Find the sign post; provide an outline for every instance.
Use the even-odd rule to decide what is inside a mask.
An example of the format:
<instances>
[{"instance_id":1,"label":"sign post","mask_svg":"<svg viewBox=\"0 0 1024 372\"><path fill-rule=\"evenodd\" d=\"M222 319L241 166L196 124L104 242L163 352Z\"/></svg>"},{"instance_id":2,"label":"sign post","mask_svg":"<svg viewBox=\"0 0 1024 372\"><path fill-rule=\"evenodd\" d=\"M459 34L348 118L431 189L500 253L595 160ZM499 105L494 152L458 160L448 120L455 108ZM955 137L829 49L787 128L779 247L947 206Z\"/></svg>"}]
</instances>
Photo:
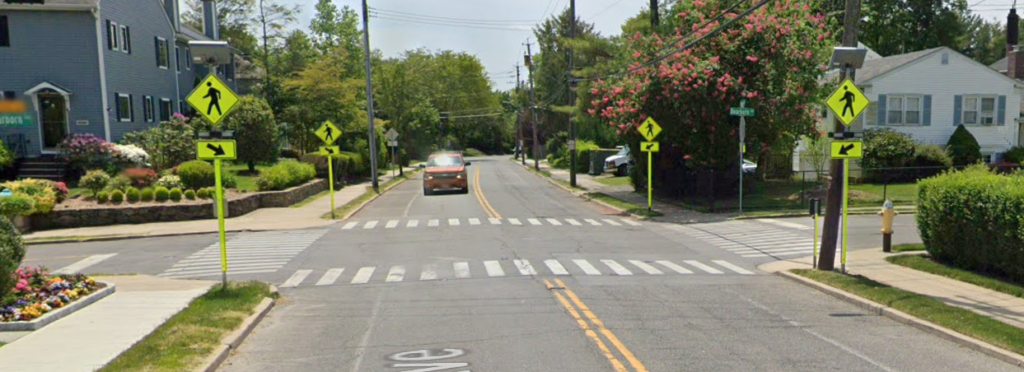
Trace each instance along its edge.
<instances>
[{"instance_id":1,"label":"sign post","mask_svg":"<svg viewBox=\"0 0 1024 372\"><path fill-rule=\"evenodd\" d=\"M335 217L335 203L334 186L335 180L333 174L333 158L339 155L340 151L339 146L333 146L333 143L337 141L337 137L342 131L330 121L326 121L313 133L324 142L326 146L321 146L319 154L327 158L328 167L329 187L331 215L332 221Z\"/></svg>"},{"instance_id":2,"label":"sign post","mask_svg":"<svg viewBox=\"0 0 1024 372\"><path fill-rule=\"evenodd\" d=\"M221 138L232 136L227 132L212 132L205 135L213 139L197 141L197 158L201 160L213 160L215 169L215 187L219 233L219 241L221 249L222 287L227 289L227 275L228 265L224 218L227 205L225 200L221 174L222 168L221 160L232 160L237 159L236 144L234 140ZM186 101L201 115L215 126L228 116L237 105L239 101L239 97L231 88L218 78L211 67L211 73L186 97Z\"/></svg>"},{"instance_id":3,"label":"sign post","mask_svg":"<svg viewBox=\"0 0 1024 372\"><path fill-rule=\"evenodd\" d=\"M740 107L736 107L730 108L730 116L740 116L739 141L739 213L743 214L743 181L744 171L743 167L744 163L745 143L745 117L754 117L755 113L754 108L746 108L746 99L741 99L740 103Z\"/></svg>"},{"instance_id":4,"label":"sign post","mask_svg":"<svg viewBox=\"0 0 1024 372\"><path fill-rule=\"evenodd\" d=\"M397 140L399 136L399 134L394 128L390 128L388 132L385 134L388 140L388 146L391 147L392 153L392 164L398 166L399 172L401 169L400 162L397 160L398 144ZM393 179L395 176L395 172L393 169ZM401 174L401 172L398 173Z\"/></svg>"},{"instance_id":5,"label":"sign post","mask_svg":"<svg viewBox=\"0 0 1024 372\"><path fill-rule=\"evenodd\" d=\"M848 227L849 172L849 159L863 158L863 143L859 141L843 140L849 138L850 132L835 133L838 137L842 133L840 140L833 141L831 145L831 154L833 159L843 159L841 218L838 238L841 251L841 271L845 273L847 257ZM826 100L826 104L844 126L849 127L868 106L869 102L867 98L851 79L847 78L840 85Z\"/></svg>"},{"instance_id":6,"label":"sign post","mask_svg":"<svg viewBox=\"0 0 1024 372\"><path fill-rule=\"evenodd\" d=\"M641 151L648 153L648 159L647 164L648 168L647 173L648 199L648 213L651 213L653 202L653 179L652 181L653 158L652 153L660 151L660 143L652 141L661 133L662 129L653 118L649 117L638 127L639 132L648 142L641 142Z\"/></svg>"}]
</instances>

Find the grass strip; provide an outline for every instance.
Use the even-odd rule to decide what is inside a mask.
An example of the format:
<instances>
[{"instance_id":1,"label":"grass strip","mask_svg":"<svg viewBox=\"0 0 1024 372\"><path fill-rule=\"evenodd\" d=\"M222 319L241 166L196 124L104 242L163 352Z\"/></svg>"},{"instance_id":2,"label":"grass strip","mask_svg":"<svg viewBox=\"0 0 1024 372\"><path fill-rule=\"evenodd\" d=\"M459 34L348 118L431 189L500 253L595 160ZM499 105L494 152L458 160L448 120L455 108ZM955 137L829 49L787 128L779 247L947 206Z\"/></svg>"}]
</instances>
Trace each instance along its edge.
<instances>
[{"instance_id":1,"label":"grass strip","mask_svg":"<svg viewBox=\"0 0 1024 372\"><path fill-rule=\"evenodd\" d=\"M644 217L654 217L663 216L663 214L655 210L649 211L645 206L641 206L627 201L622 200L606 194L597 192L598 193L588 193L587 196L591 198L611 205L617 208L624 209L628 213Z\"/></svg>"},{"instance_id":2,"label":"grass strip","mask_svg":"<svg viewBox=\"0 0 1024 372\"><path fill-rule=\"evenodd\" d=\"M607 177L595 178L596 181L604 185L611 186L631 186L632 184L630 178L627 176L620 177Z\"/></svg>"},{"instance_id":3,"label":"grass strip","mask_svg":"<svg viewBox=\"0 0 1024 372\"><path fill-rule=\"evenodd\" d=\"M384 193L395 186L399 183L405 180L411 179L417 176L421 169L414 169L416 170L406 171L403 176L398 176L390 180L379 186L380 191L378 192L371 187L367 187L367 191L358 197L334 210L335 218L342 218L359 206L376 196ZM329 212L321 216L322 219L331 219L331 213Z\"/></svg>"},{"instance_id":4,"label":"grass strip","mask_svg":"<svg viewBox=\"0 0 1024 372\"><path fill-rule=\"evenodd\" d=\"M103 372L138 371L191 371L207 358L225 335L239 327L245 318L251 315L255 308L270 292L267 283L253 282L230 283L228 290L223 290L218 286L213 287L210 291L192 301L187 308L174 316L147 337L99 371Z\"/></svg>"},{"instance_id":5,"label":"grass strip","mask_svg":"<svg viewBox=\"0 0 1024 372\"><path fill-rule=\"evenodd\" d=\"M1020 298L1024 298L1024 286L995 278L983 275L967 270L944 264L934 261L923 255L904 255L900 256L893 256L885 259L891 263L932 274L953 279L985 288Z\"/></svg>"},{"instance_id":6,"label":"grass strip","mask_svg":"<svg viewBox=\"0 0 1024 372\"><path fill-rule=\"evenodd\" d=\"M903 252L922 251L926 250L923 243L911 243L909 244L904 244L896 245L892 247L893 252Z\"/></svg>"},{"instance_id":7,"label":"grass strip","mask_svg":"<svg viewBox=\"0 0 1024 372\"><path fill-rule=\"evenodd\" d=\"M948 305L940 301L921 295L882 284L860 276L845 275L840 273L815 270L801 269L791 271L796 274L842 290L906 313L949 329L1019 354L1024 354L1024 329L1020 329L965 309Z\"/></svg>"},{"instance_id":8,"label":"grass strip","mask_svg":"<svg viewBox=\"0 0 1024 372\"><path fill-rule=\"evenodd\" d=\"M302 201L291 206L291 208L299 208L304 206L322 197L326 196L330 194L330 190L325 190L321 192L311 196L307 198ZM336 192L340 189L335 189Z\"/></svg>"}]
</instances>

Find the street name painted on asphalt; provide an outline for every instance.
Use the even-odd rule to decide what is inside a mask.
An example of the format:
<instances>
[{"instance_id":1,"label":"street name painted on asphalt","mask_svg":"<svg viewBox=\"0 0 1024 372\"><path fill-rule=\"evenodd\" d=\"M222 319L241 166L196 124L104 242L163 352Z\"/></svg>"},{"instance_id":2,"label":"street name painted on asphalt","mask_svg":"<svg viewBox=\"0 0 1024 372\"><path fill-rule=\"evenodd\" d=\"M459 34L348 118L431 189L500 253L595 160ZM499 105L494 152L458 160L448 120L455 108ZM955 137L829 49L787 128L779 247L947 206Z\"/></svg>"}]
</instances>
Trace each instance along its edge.
<instances>
[{"instance_id":1,"label":"street name painted on asphalt","mask_svg":"<svg viewBox=\"0 0 1024 372\"><path fill-rule=\"evenodd\" d=\"M863 158L863 142L859 141L833 141L831 144L831 157L834 159L838 159Z\"/></svg>"},{"instance_id":2,"label":"street name painted on asphalt","mask_svg":"<svg viewBox=\"0 0 1024 372\"><path fill-rule=\"evenodd\" d=\"M341 133L340 129L336 126L330 121L326 121L315 131L315 135L322 140L325 144L330 145L337 141L338 137Z\"/></svg>"},{"instance_id":3,"label":"street name painted on asphalt","mask_svg":"<svg viewBox=\"0 0 1024 372\"><path fill-rule=\"evenodd\" d=\"M639 127L638 129L641 135L648 141L652 141L661 133L662 129L658 123L652 118L648 117Z\"/></svg>"},{"instance_id":4,"label":"street name painted on asphalt","mask_svg":"<svg viewBox=\"0 0 1024 372\"><path fill-rule=\"evenodd\" d=\"M850 79L846 79L827 100L826 104L840 120L844 125L849 126L864 110L869 104L867 97L862 93Z\"/></svg>"},{"instance_id":5,"label":"street name painted on asphalt","mask_svg":"<svg viewBox=\"0 0 1024 372\"><path fill-rule=\"evenodd\" d=\"M198 159L205 160L233 160L237 158L236 143L234 140L199 140L197 143L197 149Z\"/></svg>"},{"instance_id":6,"label":"street name painted on asphalt","mask_svg":"<svg viewBox=\"0 0 1024 372\"><path fill-rule=\"evenodd\" d=\"M660 142L641 142L641 151L644 152L660 152Z\"/></svg>"},{"instance_id":7,"label":"street name painted on asphalt","mask_svg":"<svg viewBox=\"0 0 1024 372\"><path fill-rule=\"evenodd\" d=\"M235 92L214 74L210 74L186 97L186 101L201 115L214 125L216 125L231 112L239 102L239 98Z\"/></svg>"}]
</instances>

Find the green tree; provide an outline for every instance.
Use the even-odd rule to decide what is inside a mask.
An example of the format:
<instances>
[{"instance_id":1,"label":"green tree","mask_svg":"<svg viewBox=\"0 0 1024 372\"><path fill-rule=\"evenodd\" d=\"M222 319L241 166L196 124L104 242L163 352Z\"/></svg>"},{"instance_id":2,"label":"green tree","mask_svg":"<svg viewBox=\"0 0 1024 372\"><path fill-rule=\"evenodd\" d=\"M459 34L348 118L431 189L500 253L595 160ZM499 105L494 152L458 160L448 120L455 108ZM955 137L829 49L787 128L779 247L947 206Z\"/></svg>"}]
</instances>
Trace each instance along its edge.
<instances>
[{"instance_id":1,"label":"green tree","mask_svg":"<svg viewBox=\"0 0 1024 372\"><path fill-rule=\"evenodd\" d=\"M285 112L289 125L289 139L292 145L304 151L313 151L321 141L313 135L313 131L325 121L330 120L342 127L359 119L366 120L361 98L365 82L356 78L343 78L350 75L338 61L342 56L332 54L311 62L307 67L285 81L283 87L294 100L293 104L286 107Z\"/></svg>"},{"instance_id":2,"label":"green tree","mask_svg":"<svg viewBox=\"0 0 1024 372\"><path fill-rule=\"evenodd\" d=\"M346 5L339 10L330 0L319 0L315 7L316 13L312 19L310 27L313 45L324 55L341 52L345 57L337 60L351 76L365 76L363 56L362 35L359 26L360 18L356 11Z\"/></svg>"},{"instance_id":3,"label":"green tree","mask_svg":"<svg viewBox=\"0 0 1024 372\"><path fill-rule=\"evenodd\" d=\"M953 164L958 166L970 165L981 161L980 145L974 136L968 131L964 125L959 125L950 138L947 144L947 149L953 160Z\"/></svg>"},{"instance_id":4,"label":"green tree","mask_svg":"<svg viewBox=\"0 0 1024 372\"><path fill-rule=\"evenodd\" d=\"M255 172L256 163L276 161L279 154L279 139L280 133L274 114L266 100L249 95L242 96L235 108L222 124L222 130L234 130L237 147L237 160L246 163L250 172Z\"/></svg>"}]
</instances>

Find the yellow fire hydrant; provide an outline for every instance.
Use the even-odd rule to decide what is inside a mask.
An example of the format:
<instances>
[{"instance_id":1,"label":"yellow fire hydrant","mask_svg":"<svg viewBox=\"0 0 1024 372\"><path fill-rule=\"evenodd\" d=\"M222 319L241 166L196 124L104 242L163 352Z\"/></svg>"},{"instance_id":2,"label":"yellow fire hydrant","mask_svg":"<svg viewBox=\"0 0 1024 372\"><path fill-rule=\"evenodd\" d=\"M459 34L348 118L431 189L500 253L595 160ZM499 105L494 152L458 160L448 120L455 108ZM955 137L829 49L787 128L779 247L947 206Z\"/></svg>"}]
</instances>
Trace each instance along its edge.
<instances>
[{"instance_id":1,"label":"yellow fire hydrant","mask_svg":"<svg viewBox=\"0 0 1024 372\"><path fill-rule=\"evenodd\" d=\"M883 252L891 252L891 241L893 230L893 226L894 218L897 214L891 201L886 199L881 210L878 214L882 217L882 223L881 232L883 235Z\"/></svg>"}]
</instances>

